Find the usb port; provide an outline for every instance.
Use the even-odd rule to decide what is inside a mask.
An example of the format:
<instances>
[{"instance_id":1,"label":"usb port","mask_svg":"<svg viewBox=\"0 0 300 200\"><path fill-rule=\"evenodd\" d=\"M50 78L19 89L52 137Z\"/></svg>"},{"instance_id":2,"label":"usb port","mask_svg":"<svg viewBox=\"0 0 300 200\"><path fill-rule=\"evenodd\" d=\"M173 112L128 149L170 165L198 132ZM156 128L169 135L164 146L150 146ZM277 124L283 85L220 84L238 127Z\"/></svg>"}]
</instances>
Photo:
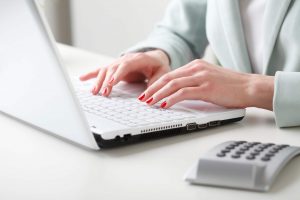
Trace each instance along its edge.
<instances>
[{"instance_id":1,"label":"usb port","mask_svg":"<svg viewBox=\"0 0 300 200\"><path fill-rule=\"evenodd\" d=\"M212 121L214 122L210 122L209 125L211 127L213 127L221 125L221 121Z\"/></svg>"},{"instance_id":2,"label":"usb port","mask_svg":"<svg viewBox=\"0 0 300 200\"><path fill-rule=\"evenodd\" d=\"M208 127L208 124L198 124L198 129L204 129Z\"/></svg>"},{"instance_id":3,"label":"usb port","mask_svg":"<svg viewBox=\"0 0 300 200\"><path fill-rule=\"evenodd\" d=\"M187 126L186 126L188 131L194 130L197 129L197 124L195 123L189 123L191 124L187 124Z\"/></svg>"}]
</instances>

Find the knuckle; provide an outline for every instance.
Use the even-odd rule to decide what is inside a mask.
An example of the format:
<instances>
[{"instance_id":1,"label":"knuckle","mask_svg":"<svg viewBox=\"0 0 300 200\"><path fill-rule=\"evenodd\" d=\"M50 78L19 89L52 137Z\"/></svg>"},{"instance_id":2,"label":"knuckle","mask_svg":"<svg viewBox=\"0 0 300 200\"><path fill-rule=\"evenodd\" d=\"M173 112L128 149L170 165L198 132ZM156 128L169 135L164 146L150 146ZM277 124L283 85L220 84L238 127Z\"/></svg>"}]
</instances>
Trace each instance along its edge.
<instances>
[{"instance_id":1,"label":"knuckle","mask_svg":"<svg viewBox=\"0 0 300 200\"><path fill-rule=\"evenodd\" d=\"M138 59L143 58L145 54L142 52L138 52L133 55L134 57L134 58Z\"/></svg>"},{"instance_id":2,"label":"knuckle","mask_svg":"<svg viewBox=\"0 0 300 200\"><path fill-rule=\"evenodd\" d=\"M202 73L199 73L199 75L201 78L206 80L206 78L207 80L210 74L210 72L206 69L205 69L200 72Z\"/></svg>"},{"instance_id":3,"label":"knuckle","mask_svg":"<svg viewBox=\"0 0 300 200\"><path fill-rule=\"evenodd\" d=\"M198 63L200 59L196 59L192 61L192 64L197 64Z\"/></svg>"},{"instance_id":4,"label":"knuckle","mask_svg":"<svg viewBox=\"0 0 300 200\"><path fill-rule=\"evenodd\" d=\"M209 69L206 64L202 63L197 63L199 64L196 64L190 67L189 71L193 73L197 73L201 72L202 73L209 72Z\"/></svg>"},{"instance_id":5,"label":"knuckle","mask_svg":"<svg viewBox=\"0 0 300 200\"><path fill-rule=\"evenodd\" d=\"M115 71L119 68L118 67L117 65L114 65L110 67L110 70Z\"/></svg>"},{"instance_id":6,"label":"knuckle","mask_svg":"<svg viewBox=\"0 0 300 200\"><path fill-rule=\"evenodd\" d=\"M202 59L196 59L191 62L194 64L200 65L198 64L203 65L205 64L205 61Z\"/></svg>"},{"instance_id":7,"label":"knuckle","mask_svg":"<svg viewBox=\"0 0 300 200\"><path fill-rule=\"evenodd\" d=\"M201 90L204 91L211 91L213 88L213 83L209 81L205 82L203 85L202 83Z\"/></svg>"},{"instance_id":8,"label":"knuckle","mask_svg":"<svg viewBox=\"0 0 300 200\"><path fill-rule=\"evenodd\" d=\"M126 60L124 61L118 66L122 69L126 68L130 66L132 62L131 60Z\"/></svg>"},{"instance_id":9,"label":"knuckle","mask_svg":"<svg viewBox=\"0 0 300 200\"><path fill-rule=\"evenodd\" d=\"M177 88L179 86L179 82L175 80L171 80L168 84L169 87L172 88Z\"/></svg>"},{"instance_id":10,"label":"knuckle","mask_svg":"<svg viewBox=\"0 0 300 200\"><path fill-rule=\"evenodd\" d=\"M98 73L102 72L106 72L109 68L110 65L105 66L100 68L99 69Z\"/></svg>"},{"instance_id":11,"label":"knuckle","mask_svg":"<svg viewBox=\"0 0 300 200\"><path fill-rule=\"evenodd\" d=\"M165 83L169 83L172 79L170 75L169 74L165 74L167 75L162 76L162 82Z\"/></svg>"},{"instance_id":12,"label":"knuckle","mask_svg":"<svg viewBox=\"0 0 300 200\"><path fill-rule=\"evenodd\" d=\"M200 69L198 65L194 65L189 68L190 73L195 73L199 71Z\"/></svg>"},{"instance_id":13,"label":"knuckle","mask_svg":"<svg viewBox=\"0 0 300 200\"><path fill-rule=\"evenodd\" d=\"M125 54L121 57L122 60L132 57L135 53L130 52Z\"/></svg>"},{"instance_id":14,"label":"knuckle","mask_svg":"<svg viewBox=\"0 0 300 200\"><path fill-rule=\"evenodd\" d=\"M102 69L103 68L99 68L95 70L90 72L89 74L92 73L99 73Z\"/></svg>"},{"instance_id":15,"label":"knuckle","mask_svg":"<svg viewBox=\"0 0 300 200\"><path fill-rule=\"evenodd\" d=\"M183 88L178 91L178 96L183 96L187 94L188 93L188 89L187 88Z\"/></svg>"}]
</instances>

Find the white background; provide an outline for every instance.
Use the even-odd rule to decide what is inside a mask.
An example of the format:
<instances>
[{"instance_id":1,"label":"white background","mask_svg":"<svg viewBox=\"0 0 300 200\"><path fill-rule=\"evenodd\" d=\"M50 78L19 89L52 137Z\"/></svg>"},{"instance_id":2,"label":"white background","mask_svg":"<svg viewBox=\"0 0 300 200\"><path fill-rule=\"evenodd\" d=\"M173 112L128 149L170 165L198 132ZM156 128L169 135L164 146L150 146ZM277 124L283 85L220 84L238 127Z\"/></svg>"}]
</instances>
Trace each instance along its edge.
<instances>
[{"instance_id":1,"label":"white background","mask_svg":"<svg viewBox=\"0 0 300 200\"><path fill-rule=\"evenodd\" d=\"M44 6L49 22L58 41L96 52L112 56L117 56L120 52L141 40L145 39L155 25L162 17L169 0L69 0L40 0Z\"/></svg>"}]
</instances>

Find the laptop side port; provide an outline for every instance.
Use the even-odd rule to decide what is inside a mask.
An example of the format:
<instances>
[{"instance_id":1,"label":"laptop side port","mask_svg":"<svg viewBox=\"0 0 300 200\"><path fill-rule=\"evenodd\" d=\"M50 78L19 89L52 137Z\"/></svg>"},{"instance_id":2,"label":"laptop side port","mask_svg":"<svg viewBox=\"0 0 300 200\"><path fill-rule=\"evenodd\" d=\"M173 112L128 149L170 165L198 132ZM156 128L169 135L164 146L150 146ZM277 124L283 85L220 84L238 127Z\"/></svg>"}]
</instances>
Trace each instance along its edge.
<instances>
[{"instance_id":1,"label":"laptop side port","mask_svg":"<svg viewBox=\"0 0 300 200\"><path fill-rule=\"evenodd\" d=\"M124 142L125 141L127 141L131 138L131 134L125 134L123 137Z\"/></svg>"},{"instance_id":2,"label":"laptop side port","mask_svg":"<svg viewBox=\"0 0 300 200\"><path fill-rule=\"evenodd\" d=\"M195 123L191 123L186 125L187 131L190 131L198 129L197 128L197 124Z\"/></svg>"},{"instance_id":3,"label":"laptop side port","mask_svg":"<svg viewBox=\"0 0 300 200\"><path fill-rule=\"evenodd\" d=\"M208 124L198 124L198 129L204 129L208 127Z\"/></svg>"},{"instance_id":4,"label":"laptop side port","mask_svg":"<svg viewBox=\"0 0 300 200\"><path fill-rule=\"evenodd\" d=\"M213 122L209 122L209 126L212 127L218 126L221 125L221 121L211 121Z\"/></svg>"}]
</instances>

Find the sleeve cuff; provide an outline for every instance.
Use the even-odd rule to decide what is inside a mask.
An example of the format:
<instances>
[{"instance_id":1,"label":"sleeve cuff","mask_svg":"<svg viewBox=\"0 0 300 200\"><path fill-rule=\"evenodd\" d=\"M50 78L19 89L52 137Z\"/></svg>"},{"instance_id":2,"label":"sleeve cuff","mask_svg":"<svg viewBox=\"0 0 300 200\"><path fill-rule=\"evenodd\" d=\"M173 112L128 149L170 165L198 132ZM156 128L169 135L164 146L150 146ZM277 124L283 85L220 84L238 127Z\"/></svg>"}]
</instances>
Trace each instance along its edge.
<instances>
[{"instance_id":1,"label":"sleeve cuff","mask_svg":"<svg viewBox=\"0 0 300 200\"><path fill-rule=\"evenodd\" d=\"M298 88L300 85L300 72L277 72L275 76L274 98L273 99L273 108L275 115L276 123L278 127L285 127L300 126L300 89Z\"/></svg>"},{"instance_id":2,"label":"sleeve cuff","mask_svg":"<svg viewBox=\"0 0 300 200\"><path fill-rule=\"evenodd\" d=\"M167 34L162 31L163 32L157 32L153 35L147 40L138 44L127 50L123 53L132 52L142 52L146 50L144 49L160 49L167 53L170 59L170 61L172 69L175 69L180 67L188 63L192 60L194 59L194 55L187 44L175 35L171 34Z\"/></svg>"}]
</instances>

